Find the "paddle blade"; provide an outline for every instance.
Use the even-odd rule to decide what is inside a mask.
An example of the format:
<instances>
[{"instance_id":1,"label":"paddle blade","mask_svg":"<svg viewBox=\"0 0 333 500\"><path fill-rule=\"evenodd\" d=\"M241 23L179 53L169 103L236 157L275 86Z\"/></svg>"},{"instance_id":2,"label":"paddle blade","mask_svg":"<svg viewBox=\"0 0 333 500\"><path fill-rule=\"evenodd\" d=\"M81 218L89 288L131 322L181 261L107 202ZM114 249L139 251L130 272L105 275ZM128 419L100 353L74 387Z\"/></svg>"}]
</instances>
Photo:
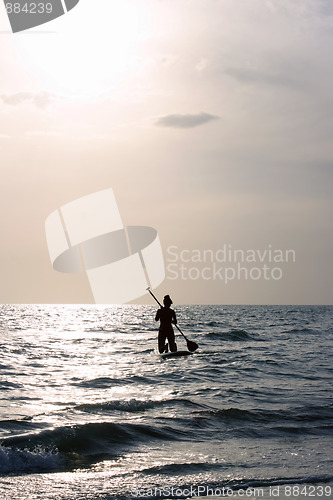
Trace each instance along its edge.
<instances>
[{"instance_id":1,"label":"paddle blade","mask_svg":"<svg viewBox=\"0 0 333 500\"><path fill-rule=\"evenodd\" d=\"M196 350L199 346L195 342L188 340L187 341L187 347L190 352L192 352Z\"/></svg>"}]
</instances>

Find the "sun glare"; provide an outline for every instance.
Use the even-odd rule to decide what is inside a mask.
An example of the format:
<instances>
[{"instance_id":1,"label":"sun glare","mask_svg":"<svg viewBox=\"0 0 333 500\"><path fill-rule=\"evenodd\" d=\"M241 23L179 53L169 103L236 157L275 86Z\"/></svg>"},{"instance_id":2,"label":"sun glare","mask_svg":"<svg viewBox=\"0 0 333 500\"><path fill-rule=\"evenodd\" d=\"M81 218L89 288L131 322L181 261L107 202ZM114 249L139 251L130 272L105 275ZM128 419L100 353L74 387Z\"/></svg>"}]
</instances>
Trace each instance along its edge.
<instances>
[{"instance_id":1,"label":"sun glare","mask_svg":"<svg viewBox=\"0 0 333 500\"><path fill-rule=\"evenodd\" d=\"M122 80L138 65L138 42L147 36L148 26L144 4L139 1L127 0L117 1L109 0L105 2L83 2L83 7L78 11L75 17L75 10L54 23L55 31L37 36L22 35L17 39L27 67L34 72L32 76L49 91L93 95L121 85Z\"/></svg>"}]
</instances>

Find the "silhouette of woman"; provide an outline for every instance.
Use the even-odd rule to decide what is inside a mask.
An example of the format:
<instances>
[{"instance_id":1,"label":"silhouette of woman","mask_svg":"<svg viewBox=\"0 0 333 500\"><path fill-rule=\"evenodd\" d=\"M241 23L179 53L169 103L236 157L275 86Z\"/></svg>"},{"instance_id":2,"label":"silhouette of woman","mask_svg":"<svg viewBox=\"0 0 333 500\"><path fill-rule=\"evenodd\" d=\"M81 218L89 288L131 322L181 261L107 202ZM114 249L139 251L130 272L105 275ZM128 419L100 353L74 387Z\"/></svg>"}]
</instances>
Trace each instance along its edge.
<instances>
[{"instance_id":1,"label":"silhouette of woman","mask_svg":"<svg viewBox=\"0 0 333 500\"><path fill-rule=\"evenodd\" d=\"M168 340L171 352L177 351L177 346L175 342L175 338L174 331L171 323L177 324L176 314L174 310L170 308L172 301L169 295L166 295L163 300L164 307L161 307L157 312L155 318L156 321L160 320L160 324L158 338L158 347L160 353L168 352L168 343L165 343L166 339Z\"/></svg>"}]
</instances>

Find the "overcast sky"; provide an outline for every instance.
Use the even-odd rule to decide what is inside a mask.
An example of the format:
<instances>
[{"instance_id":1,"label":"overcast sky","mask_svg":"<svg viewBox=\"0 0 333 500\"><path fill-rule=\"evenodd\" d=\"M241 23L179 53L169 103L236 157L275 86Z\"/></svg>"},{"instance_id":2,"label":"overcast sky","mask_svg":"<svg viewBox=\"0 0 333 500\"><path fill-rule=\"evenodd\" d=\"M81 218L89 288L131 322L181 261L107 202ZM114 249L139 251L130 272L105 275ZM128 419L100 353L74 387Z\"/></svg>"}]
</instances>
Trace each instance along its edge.
<instances>
[{"instance_id":1,"label":"overcast sky","mask_svg":"<svg viewBox=\"0 0 333 500\"><path fill-rule=\"evenodd\" d=\"M80 197L112 186L124 224L153 226L159 233L166 265L166 279L155 292L161 297L168 292L176 303L253 304L333 304L332 162L333 158L333 3L329 0L82 0L69 14L33 30L12 35L3 2L0 6L0 115L1 303L84 303L93 301L86 276L58 273L52 269L45 240L45 219L55 208ZM267 261L247 263L247 268L278 267L274 278L257 274L225 283L224 270L214 276L213 267L237 267L238 263L198 262L198 250L222 251L224 247L257 251L294 249L294 261L273 263ZM140 303L151 303L150 296L136 300ZM180 277L181 264L186 268Z\"/></svg>"}]
</instances>

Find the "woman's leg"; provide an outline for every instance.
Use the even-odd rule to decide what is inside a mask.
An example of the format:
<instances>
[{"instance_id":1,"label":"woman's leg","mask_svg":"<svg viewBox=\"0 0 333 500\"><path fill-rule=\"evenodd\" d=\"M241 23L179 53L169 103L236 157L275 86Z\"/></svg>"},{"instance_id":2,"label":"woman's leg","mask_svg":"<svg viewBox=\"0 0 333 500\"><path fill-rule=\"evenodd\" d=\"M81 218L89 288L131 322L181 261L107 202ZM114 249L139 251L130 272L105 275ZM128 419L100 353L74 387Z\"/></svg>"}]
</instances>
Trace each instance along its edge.
<instances>
[{"instance_id":1,"label":"woman's leg","mask_svg":"<svg viewBox=\"0 0 333 500\"><path fill-rule=\"evenodd\" d=\"M158 338L158 345L159 353L161 354L165 351L166 345L165 346L165 341L167 337L167 335L163 332L159 331Z\"/></svg>"},{"instance_id":2,"label":"woman's leg","mask_svg":"<svg viewBox=\"0 0 333 500\"><path fill-rule=\"evenodd\" d=\"M176 352L177 350L177 345L175 341L175 337L174 332L169 332L167 336L169 343L170 351L172 352Z\"/></svg>"}]
</instances>

